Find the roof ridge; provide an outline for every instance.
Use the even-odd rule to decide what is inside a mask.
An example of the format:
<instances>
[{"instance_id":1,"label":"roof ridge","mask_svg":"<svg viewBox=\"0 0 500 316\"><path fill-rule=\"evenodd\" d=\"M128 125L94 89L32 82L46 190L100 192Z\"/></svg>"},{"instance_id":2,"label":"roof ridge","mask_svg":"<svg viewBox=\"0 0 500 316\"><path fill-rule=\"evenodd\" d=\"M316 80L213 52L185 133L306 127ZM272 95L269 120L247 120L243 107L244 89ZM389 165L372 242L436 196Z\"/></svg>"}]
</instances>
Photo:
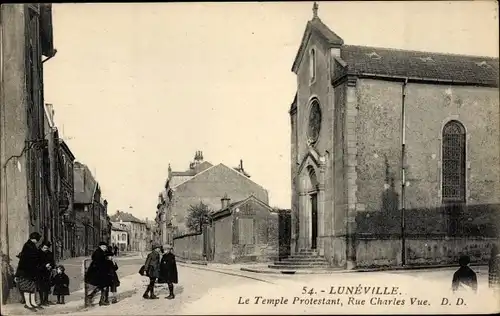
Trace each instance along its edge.
<instances>
[{"instance_id":1,"label":"roof ridge","mask_svg":"<svg viewBox=\"0 0 500 316\"><path fill-rule=\"evenodd\" d=\"M356 48L360 48L391 51L407 52L411 53L428 54L446 56L452 56L461 57L476 58L480 59L481 58L493 60L499 60L499 57L488 56L474 55L452 53L436 52L420 50L411 50L399 48L381 47L376 46L356 45L352 45L348 44L350 45L343 45L342 48L346 47L347 48L351 47Z\"/></svg>"}]
</instances>

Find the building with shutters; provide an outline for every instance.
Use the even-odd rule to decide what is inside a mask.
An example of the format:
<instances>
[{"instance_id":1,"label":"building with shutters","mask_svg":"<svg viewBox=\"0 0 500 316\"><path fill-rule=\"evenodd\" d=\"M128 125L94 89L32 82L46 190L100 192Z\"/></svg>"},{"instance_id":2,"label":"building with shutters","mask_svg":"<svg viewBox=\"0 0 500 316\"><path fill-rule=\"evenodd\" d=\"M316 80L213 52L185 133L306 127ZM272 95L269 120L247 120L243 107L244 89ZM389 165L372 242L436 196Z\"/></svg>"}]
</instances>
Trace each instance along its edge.
<instances>
[{"instance_id":1,"label":"building with shutters","mask_svg":"<svg viewBox=\"0 0 500 316\"><path fill-rule=\"evenodd\" d=\"M440 264L455 262L461 253L470 254L473 262L483 262L488 259L490 248L498 239L498 215L500 199L500 153L499 58L412 51L345 44L343 39L321 21L315 4L313 19L308 21L292 69L297 79L297 90L289 113L291 122L292 252L304 252L325 258L331 266L350 269L362 266Z\"/></svg>"}]
</instances>

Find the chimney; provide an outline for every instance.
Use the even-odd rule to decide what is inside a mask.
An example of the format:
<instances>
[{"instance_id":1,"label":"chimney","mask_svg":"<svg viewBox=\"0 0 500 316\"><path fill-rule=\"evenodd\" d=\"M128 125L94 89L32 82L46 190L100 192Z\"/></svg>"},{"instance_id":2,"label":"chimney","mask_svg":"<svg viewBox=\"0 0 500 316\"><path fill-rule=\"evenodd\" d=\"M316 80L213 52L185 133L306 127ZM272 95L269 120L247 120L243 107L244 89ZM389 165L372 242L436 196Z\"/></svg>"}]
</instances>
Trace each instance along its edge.
<instances>
[{"instance_id":1,"label":"chimney","mask_svg":"<svg viewBox=\"0 0 500 316\"><path fill-rule=\"evenodd\" d=\"M226 193L223 198L221 200L221 209L224 209L228 207L230 202L230 198L229 198Z\"/></svg>"},{"instance_id":2,"label":"chimney","mask_svg":"<svg viewBox=\"0 0 500 316\"><path fill-rule=\"evenodd\" d=\"M240 161L240 170L243 171L244 170L243 167L243 162L241 158Z\"/></svg>"}]
</instances>

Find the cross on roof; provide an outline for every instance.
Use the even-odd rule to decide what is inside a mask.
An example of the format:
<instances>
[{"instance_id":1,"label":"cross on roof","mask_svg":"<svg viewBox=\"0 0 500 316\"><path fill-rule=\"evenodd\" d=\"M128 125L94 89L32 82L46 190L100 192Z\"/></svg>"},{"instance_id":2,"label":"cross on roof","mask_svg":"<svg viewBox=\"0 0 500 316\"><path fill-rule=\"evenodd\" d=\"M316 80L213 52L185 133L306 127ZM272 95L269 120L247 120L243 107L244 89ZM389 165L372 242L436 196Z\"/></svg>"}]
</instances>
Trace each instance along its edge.
<instances>
[{"instance_id":1,"label":"cross on roof","mask_svg":"<svg viewBox=\"0 0 500 316\"><path fill-rule=\"evenodd\" d=\"M314 2L313 7L313 18L317 18L318 16L318 6L317 2Z\"/></svg>"}]
</instances>

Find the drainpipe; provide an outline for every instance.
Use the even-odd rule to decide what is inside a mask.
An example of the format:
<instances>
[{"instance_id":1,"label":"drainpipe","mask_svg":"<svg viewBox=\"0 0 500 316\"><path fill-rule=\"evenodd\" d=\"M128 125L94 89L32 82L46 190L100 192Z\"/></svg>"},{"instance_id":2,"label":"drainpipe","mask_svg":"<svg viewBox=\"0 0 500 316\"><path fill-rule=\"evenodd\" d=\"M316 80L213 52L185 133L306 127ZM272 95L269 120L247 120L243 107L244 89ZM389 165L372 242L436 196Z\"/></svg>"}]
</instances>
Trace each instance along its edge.
<instances>
[{"instance_id":1,"label":"drainpipe","mask_svg":"<svg viewBox=\"0 0 500 316\"><path fill-rule=\"evenodd\" d=\"M402 250L401 254L402 266L406 266L406 251L405 228L405 209L406 205L405 200L406 176L406 165L405 167L406 159L406 147L405 149L406 141L406 112L405 105L406 89L408 81L408 76L402 84L402 124L401 128L402 134L401 162L401 219L401 244Z\"/></svg>"}]
</instances>

